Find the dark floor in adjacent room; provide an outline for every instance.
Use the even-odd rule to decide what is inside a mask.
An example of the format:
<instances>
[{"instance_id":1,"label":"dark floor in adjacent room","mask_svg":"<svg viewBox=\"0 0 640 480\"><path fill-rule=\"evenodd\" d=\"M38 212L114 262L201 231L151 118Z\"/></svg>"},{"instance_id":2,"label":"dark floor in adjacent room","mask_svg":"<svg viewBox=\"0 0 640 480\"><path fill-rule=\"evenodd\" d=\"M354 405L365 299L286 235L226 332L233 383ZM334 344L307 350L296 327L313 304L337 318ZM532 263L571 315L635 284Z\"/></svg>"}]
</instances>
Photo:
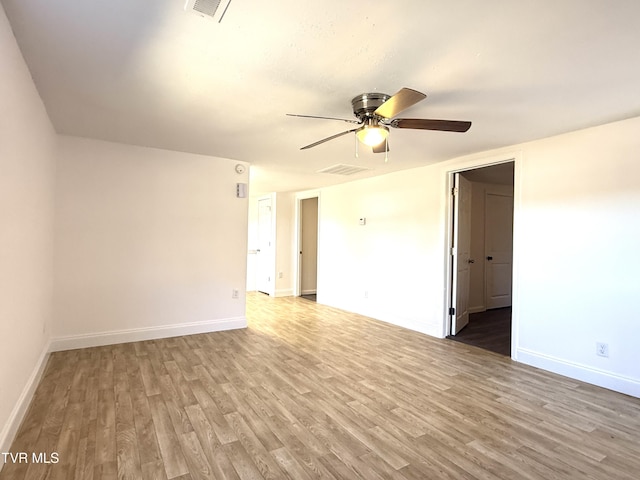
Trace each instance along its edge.
<instances>
[{"instance_id":1,"label":"dark floor in adjacent room","mask_svg":"<svg viewBox=\"0 0 640 480\"><path fill-rule=\"evenodd\" d=\"M449 339L470 345L476 346L499 354L511 356L511 307L505 307L472 314L470 315L469 324L462 329L457 335L448 337Z\"/></svg>"}]
</instances>

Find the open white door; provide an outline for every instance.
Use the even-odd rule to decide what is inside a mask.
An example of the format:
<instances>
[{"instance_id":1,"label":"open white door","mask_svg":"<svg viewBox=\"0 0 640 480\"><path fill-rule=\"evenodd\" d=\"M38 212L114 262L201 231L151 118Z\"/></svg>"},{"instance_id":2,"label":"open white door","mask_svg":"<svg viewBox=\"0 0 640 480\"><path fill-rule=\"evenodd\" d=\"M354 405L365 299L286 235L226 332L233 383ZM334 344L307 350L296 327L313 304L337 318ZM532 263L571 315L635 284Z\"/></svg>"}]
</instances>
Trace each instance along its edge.
<instances>
[{"instance_id":1,"label":"open white door","mask_svg":"<svg viewBox=\"0 0 640 480\"><path fill-rule=\"evenodd\" d=\"M456 335L469 321L469 294L470 276L471 216L471 183L459 174L454 173L453 208L454 216L452 258L452 292L451 305L455 306L451 311L451 335Z\"/></svg>"},{"instance_id":2,"label":"open white door","mask_svg":"<svg viewBox=\"0 0 640 480\"><path fill-rule=\"evenodd\" d=\"M273 269L272 226L272 210L270 197L258 200L258 243L256 269L256 289L262 293L273 294L273 285L272 281Z\"/></svg>"},{"instance_id":3,"label":"open white door","mask_svg":"<svg viewBox=\"0 0 640 480\"><path fill-rule=\"evenodd\" d=\"M487 192L485 199L485 276L486 293L485 304L487 309L506 307L511 306L512 300L512 255L513 233L513 197L509 195L496 194Z\"/></svg>"}]
</instances>

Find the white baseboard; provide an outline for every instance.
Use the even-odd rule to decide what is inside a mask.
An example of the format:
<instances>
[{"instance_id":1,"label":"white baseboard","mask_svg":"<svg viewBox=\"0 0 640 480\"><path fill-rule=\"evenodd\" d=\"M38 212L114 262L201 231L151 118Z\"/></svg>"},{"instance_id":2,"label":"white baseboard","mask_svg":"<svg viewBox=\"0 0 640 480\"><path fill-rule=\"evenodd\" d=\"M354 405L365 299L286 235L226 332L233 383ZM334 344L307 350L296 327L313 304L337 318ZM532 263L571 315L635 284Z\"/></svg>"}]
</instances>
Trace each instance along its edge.
<instances>
[{"instance_id":1,"label":"white baseboard","mask_svg":"<svg viewBox=\"0 0 640 480\"><path fill-rule=\"evenodd\" d=\"M293 296L293 290L289 288L290 289L283 289L277 290L275 291L273 296L276 297L282 297Z\"/></svg>"},{"instance_id":2,"label":"white baseboard","mask_svg":"<svg viewBox=\"0 0 640 480\"><path fill-rule=\"evenodd\" d=\"M640 398L640 380L619 375L592 367L568 361L526 349L520 348L517 351L517 361L558 374L635 397Z\"/></svg>"},{"instance_id":3,"label":"white baseboard","mask_svg":"<svg viewBox=\"0 0 640 480\"><path fill-rule=\"evenodd\" d=\"M247 317L236 317L202 322L134 329L54 338L46 344L39 358L37 363L0 434L0 452L9 452L12 443L32 400L45 368L50 352L139 341L235 329L247 328ZM0 472L4 465L4 461L0 461Z\"/></svg>"},{"instance_id":4,"label":"white baseboard","mask_svg":"<svg viewBox=\"0 0 640 480\"><path fill-rule=\"evenodd\" d=\"M11 445L27 411L42 376L48 360L50 348L48 342L44 347L32 372L8 419L0 433L0 452L9 452ZM4 461L0 461L0 472L4 465Z\"/></svg>"},{"instance_id":5,"label":"white baseboard","mask_svg":"<svg viewBox=\"0 0 640 480\"><path fill-rule=\"evenodd\" d=\"M132 342L212 332L243 328L247 327L247 317L230 318L155 327L142 328L62 337L52 338L50 349L51 352Z\"/></svg>"}]
</instances>

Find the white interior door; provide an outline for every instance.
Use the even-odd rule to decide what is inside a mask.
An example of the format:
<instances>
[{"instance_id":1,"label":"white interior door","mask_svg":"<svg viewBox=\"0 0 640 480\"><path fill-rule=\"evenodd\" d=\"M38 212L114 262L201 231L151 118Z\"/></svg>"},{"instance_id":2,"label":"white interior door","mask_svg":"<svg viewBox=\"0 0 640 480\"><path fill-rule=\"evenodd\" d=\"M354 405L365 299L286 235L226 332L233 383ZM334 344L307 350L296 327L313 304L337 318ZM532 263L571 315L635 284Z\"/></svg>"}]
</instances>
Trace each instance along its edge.
<instances>
[{"instance_id":1,"label":"white interior door","mask_svg":"<svg viewBox=\"0 0 640 480\"><path fill-rule=\"evenodd\" d=\"M451 305L455 305L452 315L451 334L455 335L469 323L469 301L470 267L471 227L471 183L457 172L454 176L454 214L452 260L452 298Z\"/></svg>"},{"instance_id":2,"label":"white interior door","mask_svg":"<svg viewBox=\"0 0 640 480\"><path fill-rule=\"evenodd\" d=\"M511 306L512 300L512 255L513 233L513 197L508 195L491 193L487 192L485 198L485 275L486 295L485 304L487 309Z\"/></svg>"},{"instance_id":3,"label":"white interior door","mask_svg":"<svg viewBox=\"0 0 640 480\"><path fill-rule=\"evenodd\" d=\"M269 294L273 294L273 266L272 229L272 214L271 199L266 198L258 200L258 243L256 269L256 287L258 291Z\"/></svg>"}]
</instances>

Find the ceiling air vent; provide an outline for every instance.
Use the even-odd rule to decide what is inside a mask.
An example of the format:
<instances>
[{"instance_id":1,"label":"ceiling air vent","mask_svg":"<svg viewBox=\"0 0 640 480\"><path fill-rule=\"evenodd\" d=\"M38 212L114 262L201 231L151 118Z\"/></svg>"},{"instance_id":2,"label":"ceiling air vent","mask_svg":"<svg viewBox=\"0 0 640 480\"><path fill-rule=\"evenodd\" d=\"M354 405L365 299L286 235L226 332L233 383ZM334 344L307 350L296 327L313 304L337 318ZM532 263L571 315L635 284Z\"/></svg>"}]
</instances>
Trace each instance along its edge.
<instances>
[{"instance_id":1,"label":"ceiling air vent","mask_svg":"<svg viewBox=\"0 0 640 480\"><path fill-rule=\"evenodd\" d=\"M351 165L343 164L337 164L318 171L316 173L323 173L339 175L351 175L368 170L369 168Z\"/></svg>"},{"instance_id":2,"label":"ceiling air vent","mask_svg":"<svg viewBox=\"0 0 640 480\"><path fill-rule=\"evenodd\" d=\"M186 0L185 7L184 6L185 11L191 12L203 17L217 21L218 23L222 21L222 18L232 0Z\"/></svg>"}]
</instances>

